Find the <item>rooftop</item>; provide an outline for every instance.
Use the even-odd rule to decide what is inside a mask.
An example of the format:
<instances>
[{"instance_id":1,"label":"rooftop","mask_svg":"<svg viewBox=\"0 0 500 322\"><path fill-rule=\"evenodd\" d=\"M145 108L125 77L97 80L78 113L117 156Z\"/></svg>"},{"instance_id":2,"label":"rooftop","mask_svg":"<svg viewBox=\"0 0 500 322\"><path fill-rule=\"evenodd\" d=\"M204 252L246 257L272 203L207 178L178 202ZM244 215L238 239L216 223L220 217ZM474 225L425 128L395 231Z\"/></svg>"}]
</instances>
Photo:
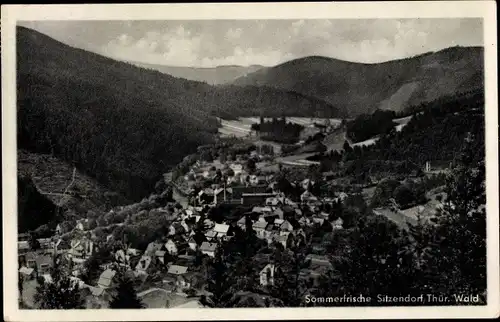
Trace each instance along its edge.
<instances>
[{"instance_id":1,"label":"rooftop","mask_svg":"<svg viewBox=\"0 0 500 322\"><path fill-rule=\"evenodd\" d=\"M178 275L185 274L187 272L188 268L188 267L176 265L171 265L169 269L168 268L168 273Z\"/></svg>"},{"instance_id":2,"label":"rooftop","mask_svg":"<svg viewBox=\"0 0 500 322\"><path fill-rule=\"evenodd\" d=\"M217 244L215 243L203 242L200 248L201 251L215 251L217 247Z\"/></svg>"}]
</instances>

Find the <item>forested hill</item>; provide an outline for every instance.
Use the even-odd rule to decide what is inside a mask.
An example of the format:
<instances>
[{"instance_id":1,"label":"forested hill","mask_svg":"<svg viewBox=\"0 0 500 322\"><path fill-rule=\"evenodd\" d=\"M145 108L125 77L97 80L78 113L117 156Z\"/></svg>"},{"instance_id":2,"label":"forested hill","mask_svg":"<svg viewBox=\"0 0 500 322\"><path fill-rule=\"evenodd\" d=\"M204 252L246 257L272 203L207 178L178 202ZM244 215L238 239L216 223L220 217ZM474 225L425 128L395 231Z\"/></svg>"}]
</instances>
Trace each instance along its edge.
<instances>
[{"instance_id":1,"label":"forested hill","mask_svg":"<svg viewBox=\"0 0 500 322\"><path fill-rule=\"evenodd\" d=\"M243 85L268 86L281 89L293 91L322 99L342 109L352 117L362 114L371 113L378 108L400 111L410 106L418 105L423 102L433 101L443 96L480 89L483 87L484 56L482 47L453 47L447 49L404 59L374 64L364 64L345 61L324 57L314 56L297 59L269 68L263 68L255 72L239 78L232 84Z\"/></svg>"},{"instance_id":2,"label":"forested hill","mask_svg":"<svg viewBox=\"0 0 500 322\"><path fill-rule=\"evenodd\" d=\"M209 143L216 130L216 119L209 117L208 112L193 106L178 104L171 99L175 94L184 91L174 78L143 72L137 68L81 50L71 48L44 35L22 27L17 27L18 147L36 152L51 153L62 159L75 164L78 168L115 190L124 193L131 199L137 199L149 194L154 184L167 169L181 160L185 155L194 151L198 145Z\"/></svg>"}]
</instances>

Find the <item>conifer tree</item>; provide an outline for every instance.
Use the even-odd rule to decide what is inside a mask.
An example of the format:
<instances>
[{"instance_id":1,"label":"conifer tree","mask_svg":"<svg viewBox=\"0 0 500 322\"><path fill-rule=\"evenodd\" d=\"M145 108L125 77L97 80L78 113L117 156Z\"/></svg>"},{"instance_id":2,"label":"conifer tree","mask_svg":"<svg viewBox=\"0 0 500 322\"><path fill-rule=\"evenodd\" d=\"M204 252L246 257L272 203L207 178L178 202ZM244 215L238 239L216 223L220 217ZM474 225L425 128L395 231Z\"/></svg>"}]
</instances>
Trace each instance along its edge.
<instances>
[{"instance_id":1,"label":"conifer tree","mask_svg":"<svg viewBox=\"0 0 500 322\"><path fill-rule=\"evenodd\" d=\"M144 308L145 306L141 299L138 296L133 284L132 280L120 272L118 279L118 284L115 290L115 294L109 303L109 308L116 309L137 309Z\"/></svg>"},{"instance_id":2,"label":"conifer tree","mask_svg":"<svg viewBox=\"0 0 500 322\"><path fill-rule=\"evenodd\" d=\"M207 290L212 294L208 295L202 295L200 299L201 304L207 307L216 308L225 307L227 306L232 295L229 291L231 283L229 279L229 272L227 264L223 257L223 248L219 244L215 252L215 256L210 263L207 274L207 283L208 281Z\"/></svg>"}]
</instances>

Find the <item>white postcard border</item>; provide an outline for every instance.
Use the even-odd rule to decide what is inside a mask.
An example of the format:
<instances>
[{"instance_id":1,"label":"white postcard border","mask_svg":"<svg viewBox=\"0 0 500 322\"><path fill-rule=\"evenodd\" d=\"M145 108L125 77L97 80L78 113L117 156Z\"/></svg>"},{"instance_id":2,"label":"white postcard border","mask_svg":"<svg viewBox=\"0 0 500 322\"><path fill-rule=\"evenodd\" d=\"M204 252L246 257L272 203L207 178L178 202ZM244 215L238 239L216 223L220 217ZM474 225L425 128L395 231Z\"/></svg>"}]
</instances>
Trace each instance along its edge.
<instances>
[{"instance_id":1,"label":"white postcard border","mask_svg":"<svg viewBox=\"0 0 500 322\"><path fill-rule=\"evenodd\" d=\"M16 5L2 6L1 27L2 52L2 164L4 271L4 320L9 321L84 321L99 320L103 321L128 320L144 321L153 320L210 320L295 319L414 318L494 317L500 315L499 248L498 159L498 113L497 72L496 3L492 1L421 1L417 2L310 3L167 4L141 4L45 5ZM475 307L401 307L315 308L221 309L173 309L48 311L36 310L19 310L17 300L17 252L14 246L16 242L17 184L16 169L16 77L15 30L16 22L22 20L144 20L251 19L310 19L413 18L446 18L450 17L482 17L484 29L486 117L487 229L487 269L488 305Z\"/></svg>"}]
</instances>

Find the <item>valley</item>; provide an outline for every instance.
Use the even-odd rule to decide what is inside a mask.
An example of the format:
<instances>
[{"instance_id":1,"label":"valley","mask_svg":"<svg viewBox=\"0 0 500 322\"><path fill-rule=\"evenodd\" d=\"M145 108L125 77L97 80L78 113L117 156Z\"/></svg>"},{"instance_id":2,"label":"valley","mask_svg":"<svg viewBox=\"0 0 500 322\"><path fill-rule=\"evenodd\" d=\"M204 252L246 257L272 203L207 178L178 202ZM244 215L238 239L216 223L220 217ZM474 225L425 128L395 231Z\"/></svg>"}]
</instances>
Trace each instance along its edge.
<instances>
[{"instance_id":1,"label":"valley","mask_svg":"<svg viewBox=\"0 0 500 322\"><path fill-rule=\"evenodd\" d=\"M273 66L221 66L213 69L185 68L115 60L61 43L37 31L17 26L18 230L19 286L23 305L43 309L63 289L73 295L71 308L258 307L299 307L306 295L379 294L414 294L425 286L429 292L458 291L447 278L448 271L459 272L456 263L475 269L461 274L475 274L484 268L484 256L470 249L457 255L457 247L467 248L459 238L470 235L481 250L485 245L485 107L483 81L478 72L483 69L482 47L456 47L377 64L355 63L322 56L304 57ZM458 283L479 294L485 287L485 279L465 276Z\"/></svg>"}]
</instances>

